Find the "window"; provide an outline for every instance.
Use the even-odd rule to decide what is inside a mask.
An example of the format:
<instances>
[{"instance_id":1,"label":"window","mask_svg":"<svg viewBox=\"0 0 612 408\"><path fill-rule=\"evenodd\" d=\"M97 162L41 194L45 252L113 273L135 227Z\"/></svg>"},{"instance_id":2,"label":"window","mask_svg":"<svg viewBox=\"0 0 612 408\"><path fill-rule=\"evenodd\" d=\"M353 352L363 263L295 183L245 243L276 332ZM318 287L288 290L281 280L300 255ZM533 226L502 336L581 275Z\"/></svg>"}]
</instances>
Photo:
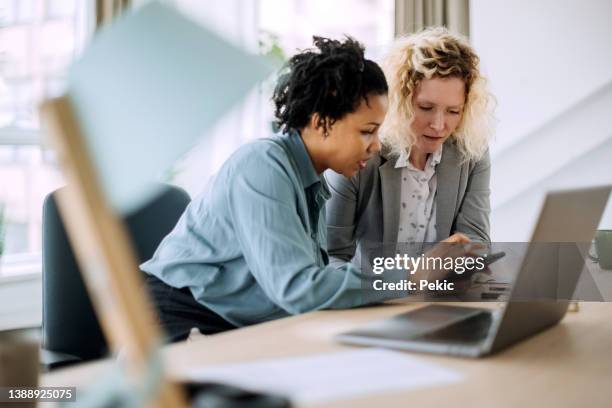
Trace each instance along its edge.
<instances>
[{"instance_id":1,"label":"window","mask_svg":"<svg viewBox=\"0 0 612 408\"><path fill-rule=\"evenodd\" d=\"M92 3L75 0L2 0L0 4L0 277L40 271L42 202L46 194L60 186L62 180L50 154L41 147L40 127L37 107L43 98L57 95L62 92L65 79L66 68L82 47L87 37L88 22L86 5Z\"/></svg>"}]
</instances>

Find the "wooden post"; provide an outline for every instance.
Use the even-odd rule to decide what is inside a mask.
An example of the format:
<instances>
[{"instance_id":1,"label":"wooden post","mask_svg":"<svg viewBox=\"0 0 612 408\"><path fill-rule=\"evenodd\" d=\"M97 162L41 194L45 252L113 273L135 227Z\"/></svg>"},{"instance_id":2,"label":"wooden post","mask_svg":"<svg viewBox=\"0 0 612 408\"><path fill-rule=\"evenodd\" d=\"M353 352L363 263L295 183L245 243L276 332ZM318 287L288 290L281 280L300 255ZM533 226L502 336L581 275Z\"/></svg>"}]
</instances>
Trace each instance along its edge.
<instances>
[{"instance_id":1,"label":"wooden post","mask_svg":"<svg viewBox=\"0 0 612 408\"><path fill-rule=\"evenodd\" d=\"M67 182L67 187L58 198L59 208L89 294L107 340L114 351L123 350L126 355L127 367L132 378L142 378L152 353L162 342L161 333L155 322L155 312L144 288L133 246L122 220L113 211L103 190L93 165L92 157L82 136L68 97L64 96L42 103L41 114L51 141L57 152L60 165ZM182 390L174 384L163 379L157 399L159 407L182 407L187 405Z\"/></svg>"}]
</instances>

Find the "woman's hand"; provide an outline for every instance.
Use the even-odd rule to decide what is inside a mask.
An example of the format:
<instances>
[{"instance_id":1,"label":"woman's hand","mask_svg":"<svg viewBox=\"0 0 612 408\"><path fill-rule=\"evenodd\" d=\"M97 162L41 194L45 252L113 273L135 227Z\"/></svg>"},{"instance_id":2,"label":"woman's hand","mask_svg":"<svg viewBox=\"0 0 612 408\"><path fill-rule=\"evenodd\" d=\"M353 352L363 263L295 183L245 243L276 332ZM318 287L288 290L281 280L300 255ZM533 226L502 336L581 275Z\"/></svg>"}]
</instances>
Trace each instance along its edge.
<instances>
[{"instance_id":1,"label":"woman's hand","mask_svg":"<svg viewBox=\"0 0 612 408\"><path fill-rule=\"evenodd\" d=\"M470 243L471 241L467 236L461 233L454 233L454 234L450 236L444 240L440 241L443 243L459 244Z\"/></svg>"},{"instance_id":2,"label":"woman's hand","mask_svg":"<svg viewBox=\"0 0 612 408\"><path fill-rule=\"evenodd\" d=\"M453 265L456 258L469 257L477 256L474 251L481 247L481 244L476 243L472 244L470 239L465 235L461 233L456 233L437 244L424 254L426 258L438 258L444 260L441 262L431 262L437 266L445 264L449 258L453 259ZM431 282L446 280L450 281L454 283L454 290L450 292L446 292L436 291L439 294L457 293L469 289L471 272L466 272L461 275L457 274L453 269L447 269L436 267L432 268L422 267L412 276L411 280L417 282L424 280Z\"/></svg>"}]
</instances>

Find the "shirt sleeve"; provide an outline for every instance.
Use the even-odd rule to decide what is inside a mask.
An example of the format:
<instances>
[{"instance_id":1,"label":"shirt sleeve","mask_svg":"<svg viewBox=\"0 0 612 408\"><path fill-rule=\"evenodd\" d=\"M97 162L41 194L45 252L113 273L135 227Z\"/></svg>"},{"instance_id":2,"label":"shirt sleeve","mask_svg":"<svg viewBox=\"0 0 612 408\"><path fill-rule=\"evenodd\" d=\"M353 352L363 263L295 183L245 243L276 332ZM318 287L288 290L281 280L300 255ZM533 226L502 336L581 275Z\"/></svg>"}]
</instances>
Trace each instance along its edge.
<instances>
[{"instance_id":1,"label":"shirt sleeve","mask_svg":"<svg viewBox=\"0 0 612 408\"><path fill-rule=\"evenodd\" d=\"M491 165L488 150L480 161L476 163L470 174L464 198L455 221L455 228L454 232L460 232L466 234L471 240L481 242L490 242L490 222L489 217L491 209L490 206L490 179Z\"/></svg>"},{"instance_id":2,"label":"shirt sleeve","mask_svg":"<svg viewBox=\"0 0 612 408\"><path fill-rule=\"evenodd\" d=\"M327 181L332 194L326 205L327 213L328 247L329 254L332 258L332 263L337 264L348 262L355 256L356 250L355 230L356 228L355 221L357 208L358 184L357 176L351 179L330 170L325 175Z\"/></svg>"},{"instance_id":3,"label":"shirt sleeve","mask_svg":"<svg viewBox=\"0 0 612 408\"><path fill-rule=\"evenodd\" d=\"M302 219L299 214L298 188L302 188L289 170L288 160L281 148L272 147L262 151L254 151L234 168L228 184L227 204L237 240L252 274L265 293L274 303L291 314L295 314L326 308L348 308L406 295L397 291L373 292L371 283L374 278L394 281L407 278L407 274L390 273L383 277L364 273L348 262L338 267L329 265L324 267L318 266L315 254L319 249L318 241L309 235Z\"/></svg>"}]
</instances>

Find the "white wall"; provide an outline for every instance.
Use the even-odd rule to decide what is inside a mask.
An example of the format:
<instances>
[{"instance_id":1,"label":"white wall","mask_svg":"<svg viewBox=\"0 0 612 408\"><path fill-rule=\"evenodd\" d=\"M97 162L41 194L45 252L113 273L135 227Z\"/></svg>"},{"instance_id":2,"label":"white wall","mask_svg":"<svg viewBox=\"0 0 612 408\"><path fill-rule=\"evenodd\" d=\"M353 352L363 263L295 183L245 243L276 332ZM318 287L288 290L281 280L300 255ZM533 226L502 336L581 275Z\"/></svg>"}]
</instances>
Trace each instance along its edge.
<instances>
[{"instance_id":1,"label":"white wall","mask_svg":"<svg viewBox=\"0 0 612 408\"><path fill-rule=\"evenodd\" d=\"M609 41L612 37L612 2L605 0L578 1L574 0L471 0L470 5L471 40L481 58L483 70L490 80L492 90L498 101L497 117L499 121L496 138L492 145L492 236L494 240L525 240L545 192L553 189L612 183L612 149L609 142L612 137L612 48ZM599 228L612 228L612 203L610 203Z\"/></svg>"},{"instance_id":2,"label":"white wall","mask_svg":"<svg viewBox=\"0 0 612 408\"><path fill-rule=\"evenodd\" d=\"M528 241L547 190L562 190L572 186L595 186L611 183L612 163L612 137L606 143L599 145L552 175L541 180L527 190L494 209L491 218L491 224L493 240L500 242ZM611 204L609 200L607 210L600 225L602 229L612 229L612 222Z\"/></svg>"},{"instance_id":3,"label":"white wall","mask_svg":"<svg viewBox=\"0 0 612 408\"><path fill-rule=\"evenodd\" d=\"M608 0L471 0L470 5L470 39L481 57L483 69L491 81L492 88L498 100L498 116L500 120L494 152L505 146L516 142L553 116L572 105L612 79L612 2Z\"/></svg>"}]
</instances>

